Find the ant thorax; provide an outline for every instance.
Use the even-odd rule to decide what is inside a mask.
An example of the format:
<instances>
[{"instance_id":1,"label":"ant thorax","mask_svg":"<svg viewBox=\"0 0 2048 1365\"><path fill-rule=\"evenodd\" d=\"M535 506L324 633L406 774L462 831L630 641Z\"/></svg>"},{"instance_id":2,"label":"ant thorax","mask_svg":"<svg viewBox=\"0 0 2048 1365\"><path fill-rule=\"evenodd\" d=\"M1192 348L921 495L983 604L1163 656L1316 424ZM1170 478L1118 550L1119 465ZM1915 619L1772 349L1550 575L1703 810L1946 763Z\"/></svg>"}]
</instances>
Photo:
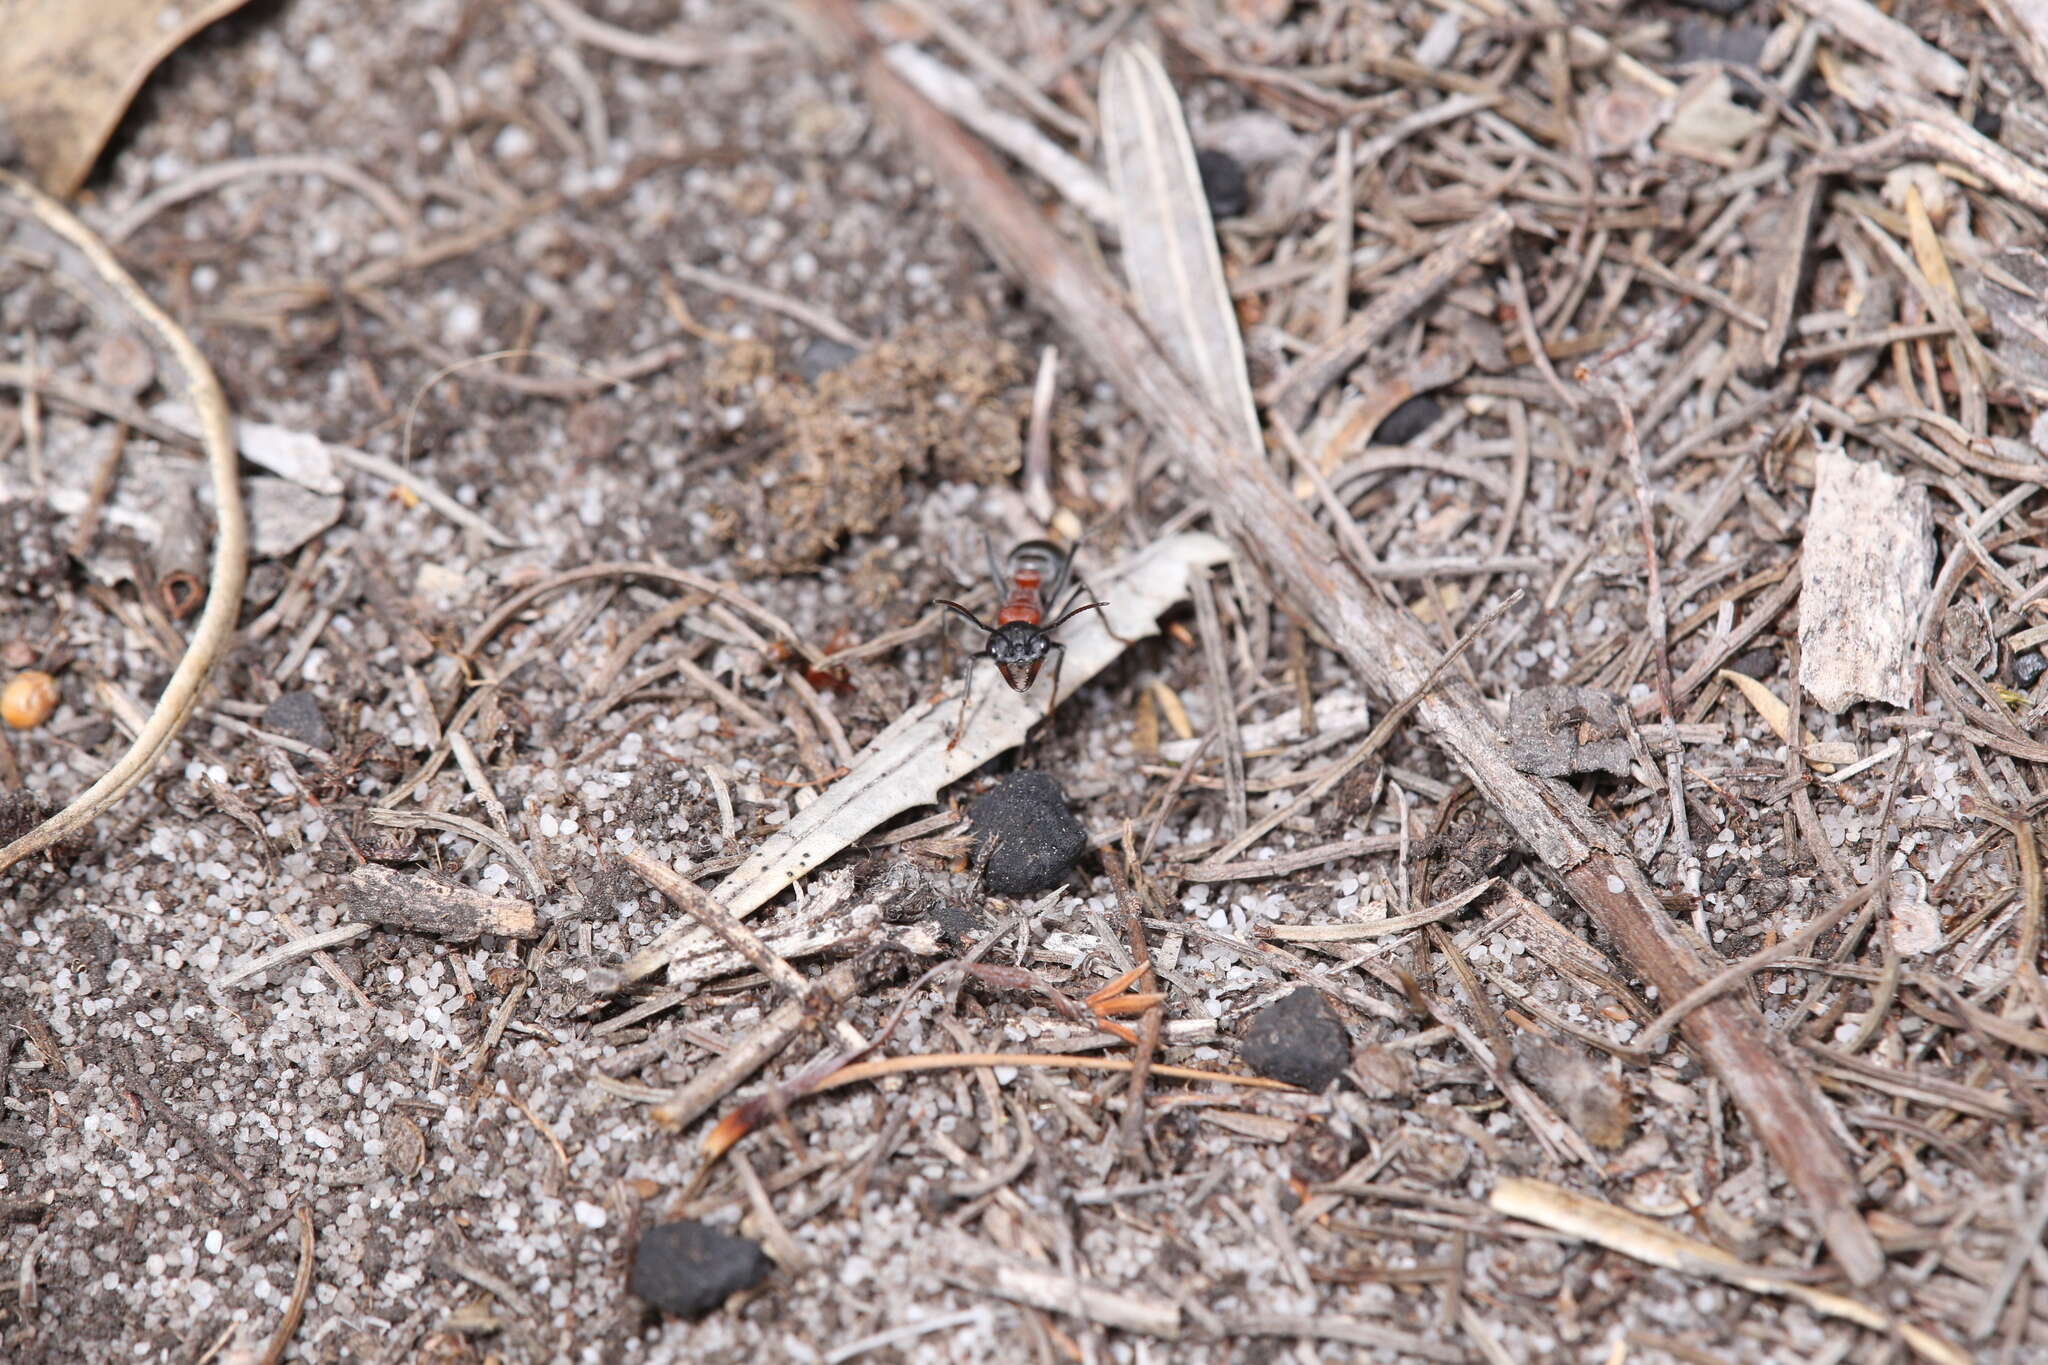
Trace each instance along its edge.
<instances>
[{"instance_id":1,"label":"ant thorax","mask_svg":"<svg viewBox=\"0 0 2048 1365\"><path fill-rule=\"evenodd\" d=\"M1069 576L1071 557L1049 542L1035 540L1023 543L1012 550L1001 570L1000 587L1004 595L997 612L998 627L1019 623L1040 625Z\"/></svg>"}]
</instances>

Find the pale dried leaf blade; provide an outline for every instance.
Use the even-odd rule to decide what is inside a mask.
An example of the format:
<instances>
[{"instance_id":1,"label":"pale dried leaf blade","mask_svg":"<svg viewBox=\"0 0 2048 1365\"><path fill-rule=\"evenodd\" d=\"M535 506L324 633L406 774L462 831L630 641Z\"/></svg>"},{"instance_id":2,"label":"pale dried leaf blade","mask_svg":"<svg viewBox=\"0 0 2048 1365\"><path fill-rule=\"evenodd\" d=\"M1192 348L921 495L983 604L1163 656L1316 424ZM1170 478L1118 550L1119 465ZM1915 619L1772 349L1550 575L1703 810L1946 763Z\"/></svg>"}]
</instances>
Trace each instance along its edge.
<instances>
[{"instance_id":1,"label":"pale dried leaf blade","mask_svg":"<svg viewBox=\"0 0 2048 1365\"><path fill-rule=\"evenodd\" d=\"M1791 743L1791 708L1754 677L1723 668L1718 674L1719 678L1737 687L1766 722L1782 743Z\"/></svg>"},{"instance_id":2,"label":"pale dried leaf blade","mask_svg":"<svg viewBox=\"0 0 2048 1365\"><path fill-rule=\"evenodd\" d=\"M868 744L849 771L767 840L722 882L713 895L728 912L742 919L895 814L936 801L941 790L1005 750L1022 743L1031 726L1042 721L1050 689L1048 676L1027 694L1010 691L987 666L974 670L973 711L957 746L948 748L959 715L960 695L957 677L936 699L919 702ZM1106 570L1087 574L1107 611L1085 613L1061 629L1067 649L1060 682L1062 702L1116 660L1127 647L1104 628L1100 615L1128 642L1157 633L1157 617L1186 596L1191 570L1226 562L1231 552L1221 540L1203 533L1183 533L1158 542ZM700 951L703 932L692 923L672 928L626 963L624 979L637 980Z\"/></svg>"},{"instance_id":3,"label":"pale dried leaf blade","mask_svg":"<svg viewBox=\"0 0 2048 1365\"><path fill-rule=\"evenodd\" d=\"M68 197L84 182L100 152L149 74L169 55L200 30L241 6L246 0L105 0L83 5L63 0L19 0L0 7L8 36L0 42L0 124L9 124L37 184L56 197Z\"/></svg>"},{"instance_id":4,"label":"pale dried leaf blade","mask_svg":"<svg viewBox=\"0 0 2048 1365\"><path fill-rule=\"evenodd\" d=\"M1215 231L1179 101L1156 54L1147 46L1122 42L1105 57L1101 96L1101 125L1111 184L1117 199L1124 268L1141 316L1180 370L1222 415L1232 435L1250 449L1259 448L1259 423L1246 370L1242 340L1217 247Z\"/></svg>"}]
</instances>

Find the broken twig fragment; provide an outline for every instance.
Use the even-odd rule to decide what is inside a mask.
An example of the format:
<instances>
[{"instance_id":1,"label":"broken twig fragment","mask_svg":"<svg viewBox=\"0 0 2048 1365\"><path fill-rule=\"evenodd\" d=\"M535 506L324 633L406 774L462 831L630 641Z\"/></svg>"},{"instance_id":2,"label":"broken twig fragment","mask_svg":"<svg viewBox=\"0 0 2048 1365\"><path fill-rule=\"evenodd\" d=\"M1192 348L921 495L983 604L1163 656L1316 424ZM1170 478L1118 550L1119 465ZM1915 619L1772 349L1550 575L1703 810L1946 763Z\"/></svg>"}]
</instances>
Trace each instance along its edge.
<instances>
[{"instance_id":1,"label":"broken twig fragment","mask_svg":"<svg viewBox=\"0 0 2048 1365\"><path fill-rule=\"evenodd\" d=\"M372 864L355 869L344 883L343 894L352 918L462 943L488 933L524 939L538 935L539 929L535 908L529 902L512 897L496 897Z\"/></svg>"}]
</instances>

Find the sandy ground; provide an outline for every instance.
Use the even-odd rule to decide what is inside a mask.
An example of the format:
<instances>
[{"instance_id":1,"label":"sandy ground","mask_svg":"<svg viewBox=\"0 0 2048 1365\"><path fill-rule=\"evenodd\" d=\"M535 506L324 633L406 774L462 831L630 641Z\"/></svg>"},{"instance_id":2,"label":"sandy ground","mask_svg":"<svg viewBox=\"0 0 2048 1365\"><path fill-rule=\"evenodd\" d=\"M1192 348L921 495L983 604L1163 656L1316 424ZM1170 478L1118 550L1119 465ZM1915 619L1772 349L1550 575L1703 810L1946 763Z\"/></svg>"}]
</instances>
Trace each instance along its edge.
<instances>
[{"instance_id":1,"label":"sandy ground","mask_svg":"<svg viewBox=\"0 0 2048 1365\"><path fill-rule=\"evenodd\" d=\"M774 999L744 977L622 1029L589 985L677 916L616 863L624 845L716 872L788 819L831 756L780 664L711 612L688 612L621 666L618 644L681 591L614 576L549 596L494 634L467 679L452 652L511 591L592 562L662 560L731 580L818 645L872 639L980 578L980 526L1001 533L1037 347L1058 339L966 235L844 77L821 70L776 19L685 2L680 23L777 45L685 72L572 45L536 6L259 4L205 34L150 83L80 209L104 231L159 189L225 159L313 154L353 162L391 194L404 216L321 174L253 175L159 209L126 240L127 259L200 341L240 415L404 462L505 535L503 548L368 473L347 472L337 526L254 570L216 708L83 843L0 884L0 1356L16 1362L262 1360L313 1234L312 1285L286 1361L815 1360L881 1332L865 1360L1246 1360L1373 1359L1374 1345L1295 1335L1290 1320L1380 1328L1454 1359L1611 1360L1885 1359L1881 1347L1799 1307L1502 1225L1483 1200L1503 1175L1567 1176L1465 1053L1362 975L1343 1008L1365 1083L1328 1095L1158 1106L1138 1159L1120 1148L1121 1082L1052 1072L942 1072L804 1101L696 1185L703 1124L662 1132L638 1095L675 1086L760 1022ZM1644 1069L1567 1056L1575 1126L1623 1125L1595 1181L1603 1197L1793 1270L1813 1231L1699 1067L1672 1050ZM1387 858L1334 863L1278 880L1168 887L1153 945L1194 1035L1168 1061L1235 1070L1240 1026L1300 975L1239 947L1256 927L1399 911L1410 871ZM64 642L63 704L47 727L10 737L25 787L55 804L87 784L121 744L90 677L147 701L170 669L160 622L94 604L79 577L0 600L0 639ZM1160 785L1136 739L1135 698L1157 681L1209 723L1202 650L1154 639L1072 699L1028 761L1059 776L1092 835L1148 823ZM1926 1148L1890 1231L1901 1248L1951 1227L1954 1258L1929 1285L1883 1284L1876 1301L1962 1323L2002 1255L2003 1173L2024 1151L1996 1137L1975 1152ZM386 929L223 987L221 977L297 936L348 920L342 884L363 856L537 904L545 938L454 943ZM1058 436L1068 496L1114 555L1182 508L1171 467L1130 497L1146 433L1070 356ZM1702 832L1699 862L1658 872L1706 889L1717 946L1732 956L1759 946L1779 909L1822 904L1820 876L1778 814ZM638 1230L677 1215L748 1231L783 1261L764 1286L696 1323L655 1316L624 1287ZM466 731L533 873L473 838L374 826L366 811L432 753L449 704L487 685ZM888 1049L1047 1048L1091 1033L1028 993L926 988ZM1181 1316L1179 1343L1024 1308L966 1287L991 1245ZM1506 915L1458 922L1456 942L1509 1006L1603 1032L1614 1020ZM1521 620L1474 651L1501 696L1642 625L1637 595ZM85 368L111 330L23 259L0 260L0 349ZM1946 738L1910 738L1896 815L1907 855L1938 878L1978 832L1956 819L1968 771ZM1116 896L1095 859L1024 927L1078 996L1117 974ZM984 903L952 831L853 853L822 880L859 900L890 868L910 863L967 924L998 924L1021 907ZM956 666L930 635L852 669L851 691L824 697L855 749ZM799 377L816 330L666 273L677 262L794 295L885 352L834 390ZM1731 793L1760 797L1782 773L1765 727L1728 705L1699 757ZM48 486L82 495L112 446L109 425L52 407L41 437ZM1571 491L1542 465L1518 550L1563 563L1583 542ZM1846 857L1868 857L1888 763L1827 796L1821 819ZM1400 738L1379 775L1410 803L1438 805L1455 779L1423 742ZM285 693L316 700L325 760L296 756L249 733ZM593 689L687 655L766 726L679 674L604 706ZM1163 824L1160 856L1218 837L1219 796L1207 789ZM843 1016L872 1035L923 963L892 963ZM419 806L490 821L454 762L418 789ZM1291 714L1280 622L1248 724ZM1308 652L1326 714L1372 715L1332 657ZM1356 827L1363 791L1286 828L1304 848ZM791 498L802 457L841 452L827 507ZM143 480L127 474L96 550L146 560L120 516ZM1589 578L1629 583L1640 568L1624 522ZM1652 851L1664 832L1653 805L1621 798L1614 813ZM1303 1224L1301 1190L1347 1171L1354 1190ZM648 32L678 21L672 7L633 2L603 16ZM662 352L644 377L610 386L578 371ZM194 462L131 436L127 469ZM1763 1003L1788 1021L1806 984L1773 977ZM346 304L322 292L380 262L392 269ZM1411 514L1440 476L1417 471L1389 485ZM444 363L513 347L535 355L447 376ZM1219 580L1233 622L1257 585L1241 568ZM1485 519L1430 547L1441 554L1487 543ZM495 223L440 260L420 248ZM1723 561L1756 549L1738 535L1707 547ZM1388 789L1365 830L1396 829ZM2009 878L1996 849L1968 877ZM999 1190L970 1188L1031 1153ZM1877 744L1846 724L1816 737Z\"/></svg>"}]
</instances>

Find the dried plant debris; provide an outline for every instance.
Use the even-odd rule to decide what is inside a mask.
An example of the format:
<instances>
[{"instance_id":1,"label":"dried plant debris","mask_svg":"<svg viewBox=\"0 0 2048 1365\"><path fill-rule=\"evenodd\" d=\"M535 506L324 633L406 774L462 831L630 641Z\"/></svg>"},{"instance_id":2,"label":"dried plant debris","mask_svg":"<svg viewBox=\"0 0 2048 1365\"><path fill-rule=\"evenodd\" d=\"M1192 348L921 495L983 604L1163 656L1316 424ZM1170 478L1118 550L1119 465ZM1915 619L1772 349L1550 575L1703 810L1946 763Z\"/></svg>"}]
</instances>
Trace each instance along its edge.
<instances>
[{"instance_id":1,"label":"dried plant debris","mask_svg":"<svg viewBox=\"0 0 2048 1365\"><path fill-rule=\"evenodd\" d=\"M765 562L778 573L808 569L849 535L871 533L902 512L908 481L937 477L983 484L1016 472L1029 405L1028 375L1015 349L978 326L919 326L823 370L812 384L773 382L761 399L762 417L776 429L779 449L759 475L762 503L748 521L748 534L761 545Z\"/></svg>"},{"instance_id":2,"label":"dried plant debris","mask_svg":"<svg viewBox=\"0 0 2048 1365\"><path fill-rule=\"evenodd\" d=\"M1510 705L1509 732L1515 765L1524 772L1547 777L1563 777L1595 771L1626 777L1632 758L1623 712L1613 695L1590 687L1552 686L1526 689L1516 694Z\"/></svg>"},{"instance_id":3,"label":"dried plant debris","mask_svg":"<svg viewBox=\"0 0 2048 1365\"><path fill-rule=\"evenodd\" d=\"M518 7L251 6L151 82L79 209L220 371L260 552L226 656L150 780L0 883L0 1359L233 1358L1003 1361L1274 1358L2037 1361L2048 1351L2043 793L2048 791L2048 256L2048 108L2026 1L1796 0L1781 6L1040 3L639 7L544 0ZM32 729L0 728L0 841L91 781L194 633L173 584L211 561L182 365L55 237L0 218L0 679L46 671L62 698ZM1077 620L1057 709L979 669L962 709L959 652L917 609L1025 507L1081 551L1122 643ZM1057 858L1015 883L968 809L1021 769L1059 784ZM1058 349L1050 476L1012 495L1039 347ZM884 85L913 69L1003 143L961 148ZM1861 652L1879 620L1896 653L1831 711L1809 673ZM894 51L802 47L856 11ZM426 53L433 98L388 98Z\"/></svg>"},{"instance_id":4,"label":"dried plant debris","mask_svg":"<svg viewBox=\"0 0 2048 1365\"><path fill-rule=\"evenodd\" d=\"M372 923L460 942L471 941L486 933L528 939L540 933L533 905L515 898L491 896L372 864L354 870L344 884L343 897L349 916Z\"/></svg>"},{"instance_id":5,"label":"dried plant debris","mask_svg":"<svg viewBox=\"0 0 2048 1365\"><path fill-rule=\"evenodd\" d=\"M1800 683L1821 706L1834 713L1859 700L1880 701L1897 708L1913 702L1918 633L1932 592L1934 549L1929 501L1924 487L1890 474L1875 460L1855 460L1839 448L1824 447L1816 454L1816 485L1801 556Z\"/></svg>"}]
</instances>

